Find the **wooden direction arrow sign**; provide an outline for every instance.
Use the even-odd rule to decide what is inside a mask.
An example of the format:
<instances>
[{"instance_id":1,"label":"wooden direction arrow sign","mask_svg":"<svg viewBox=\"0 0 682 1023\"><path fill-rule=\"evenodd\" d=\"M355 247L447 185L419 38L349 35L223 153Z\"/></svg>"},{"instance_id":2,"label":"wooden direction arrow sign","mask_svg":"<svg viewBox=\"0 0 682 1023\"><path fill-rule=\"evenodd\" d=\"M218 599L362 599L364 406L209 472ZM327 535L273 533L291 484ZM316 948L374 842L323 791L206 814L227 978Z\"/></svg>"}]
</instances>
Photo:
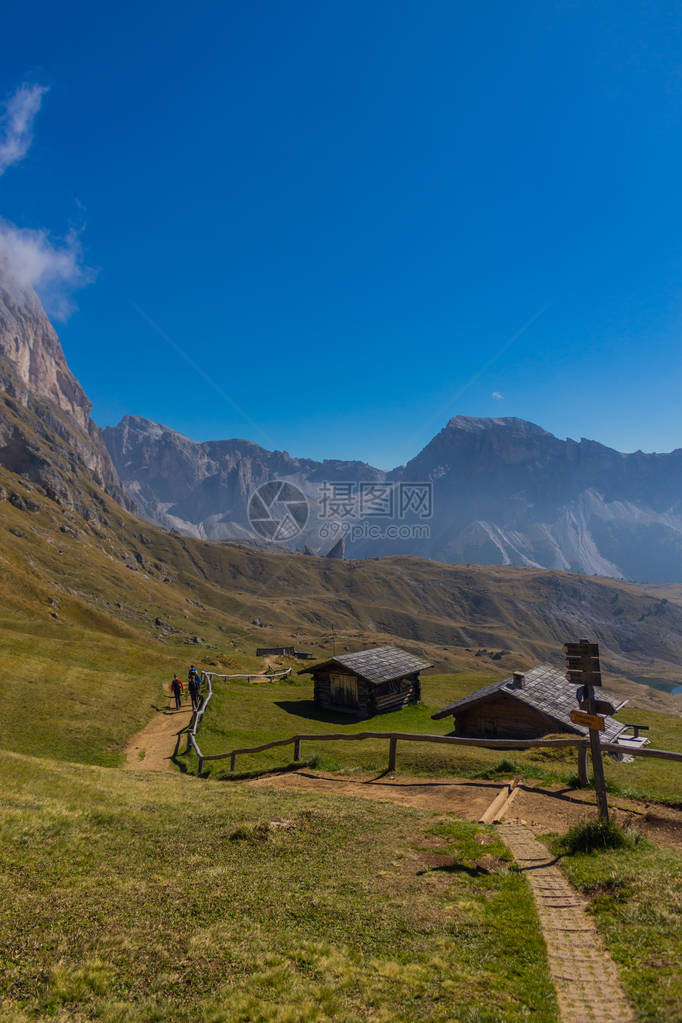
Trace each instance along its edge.
<instances>
[{"instance_id":1,"label":"wooden direction arrow sign","mask_svg":"<svg viewBox=\"0 0 682 1023\"><path fill-rule=\"evenodd\" d=\"M597 731L605 731L605 722L604 718L596 714L592 714L577 710L570 711L570 718L574 724L581 725Z\"/></svg>"}]
</instances>

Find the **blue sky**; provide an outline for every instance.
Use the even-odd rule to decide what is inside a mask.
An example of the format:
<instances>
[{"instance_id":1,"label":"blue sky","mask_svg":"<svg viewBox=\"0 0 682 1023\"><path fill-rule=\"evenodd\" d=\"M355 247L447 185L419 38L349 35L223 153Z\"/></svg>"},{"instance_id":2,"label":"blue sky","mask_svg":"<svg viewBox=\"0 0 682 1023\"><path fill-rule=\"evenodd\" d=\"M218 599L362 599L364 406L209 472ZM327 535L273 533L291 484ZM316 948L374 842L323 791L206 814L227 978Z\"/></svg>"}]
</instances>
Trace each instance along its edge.
<instances>
[{"instance_id":1,"label":"blue sky","mask_svg":"<svg viewBox=\"0 0 682 1023\"><path fill-rule=\"evenodd\" d=\"M9 98L24 81L47 86L28 153L0 177L0 215L21 229L48 229L55 241L78 229L84 264L98 270L96 279L73 295L77 310L58 327L70 363L93 401L95 420L105 426L127 413L143 414L199 439L239 436L310 457L355 457L386 467L408 459L455 414L528 418L561 436L587 436L624 450L682 447L681 373L682 369L682 11L673 3L390 3L118 4L20 4L12 0L2 8L0 94ZM549 301L550 306L467 387L467 383ZM135 306L161 328L177 348L156 332Z\"/></svg>"}]
</instances>

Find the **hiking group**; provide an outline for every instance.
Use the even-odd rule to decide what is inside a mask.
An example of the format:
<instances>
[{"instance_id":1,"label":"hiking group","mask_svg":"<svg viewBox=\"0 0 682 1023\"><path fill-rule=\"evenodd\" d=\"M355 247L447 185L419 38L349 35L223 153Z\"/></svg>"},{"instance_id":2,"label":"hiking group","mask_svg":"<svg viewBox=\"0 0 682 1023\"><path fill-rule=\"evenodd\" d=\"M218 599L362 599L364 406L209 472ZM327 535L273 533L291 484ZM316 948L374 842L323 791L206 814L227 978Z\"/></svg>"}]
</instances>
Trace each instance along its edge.
<instances>
[{"instance_id":1,"label":"hiking group","mask_svg":"<svg viewBox=\"0 0 682 1023\"><path fill-rule=\"evenodd\" d=\"M194 665L191 665L188 674L188 689L191 701L192 709L197 710L200 704L200 697L201 679L199 674ZM176 710L181 709L184 686L182 681L176 673L170 684L171 695L174 697Z\"/></svg>"}]
</instances>

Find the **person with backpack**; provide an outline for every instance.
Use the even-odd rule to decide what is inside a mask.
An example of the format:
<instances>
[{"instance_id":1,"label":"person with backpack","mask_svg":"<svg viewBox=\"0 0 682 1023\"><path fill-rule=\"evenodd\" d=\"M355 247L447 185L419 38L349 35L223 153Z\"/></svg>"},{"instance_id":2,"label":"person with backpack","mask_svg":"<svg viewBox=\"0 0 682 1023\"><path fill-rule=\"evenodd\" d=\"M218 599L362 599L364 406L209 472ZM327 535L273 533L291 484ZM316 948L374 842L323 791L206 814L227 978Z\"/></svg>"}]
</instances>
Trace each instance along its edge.
<instances>
[{"instance_id":1,"label":"person with backpack","mask_svg":"<svg viewBox=\"0 0 682 1023\"><path fill-rule=\"evenodd\" d=\"M175 700L175 710L181 710L181 698L184 691L184 687L182 682L176 674L175 674L171 682L171 692Z\"/></svg>"},{"instance_id":2,"label":"person with backpack","mask_svg":"<svg viewBox=\"0 0 682 1023\"><path fill-rule=\"evenodd\" d=\"M199 674L192 665L189 672L188 681L188 686L193 710L198 710L200 703L200 692L201 680Z\"/></svg>"}]
</instances>

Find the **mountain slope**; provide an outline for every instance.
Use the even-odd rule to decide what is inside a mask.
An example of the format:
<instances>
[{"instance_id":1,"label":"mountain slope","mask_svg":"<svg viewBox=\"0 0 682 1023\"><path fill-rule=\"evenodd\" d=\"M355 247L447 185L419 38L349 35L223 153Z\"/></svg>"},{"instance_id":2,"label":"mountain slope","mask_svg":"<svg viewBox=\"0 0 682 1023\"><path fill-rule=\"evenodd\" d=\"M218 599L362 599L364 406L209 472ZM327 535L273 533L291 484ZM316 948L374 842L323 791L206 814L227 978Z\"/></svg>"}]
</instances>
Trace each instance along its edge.
<instances>
[{"instance_id":1,"label":"mountain slope","mask_svg":"<svg viewBox=\"0 0 682 1023\"><path fill-rule=\"evenodd\" d=\"M408 464L387 474L360 462L318 462L264 449L247 441L194 442L171 430L135 416L103 431L105 442L128 493L146 518L190 535L215 539L244 538L252 534L247 514L249 497L261 484L277 478L296 484L304 493L311 509L307 526L293 544L324 553L341 534L333 530L356 527L347 537L347 552L353 558L407 553L453 563L525 565L661 583L682 580L682 449L668 454L622 454L590 440L562 441L536 425L517 419L474 419L457 416ZM360 482L403 487L422 482L432 487L433 513L427 520L408 514L396 524L423 528L401 539L388 536L384 527L397 519L367 518L364 524L379 525L380 535L362 529L362 515L347 516L331 524L323 518L323 482L359 489Z\"/></svg>"},{"instance_id":2,"label":"mountain slope","mask_svg":"<svg viewBox=\"0 0 682 1023\"><path fill-rule=\"evenodd\" d=\"M31 288L17 284L0 263L0 464L42 487L51 499L68 507L81 505L82 492L77 478L93 483L124 505L133 507L121 485L98 428L90 417L91 404L68 366L58 338L47 317L37 296Z\"/></svg>"},{"instance_id":3,"label":"mountain slope","mask_svg":"<svg viewBox=\"0 0 682 1023\"><path fill-rule=\"evenodd\" d=\"M81 490L73 509L52 501L39 486L0 468L0 662L8 682L0 711L1 743L28 752L110 763L116 759L127 738L146 722L170 673L194 661L224 672L265 668L256 655L257 646L294 645L320 657L328 653L333 636L339 651L395 642L434 663L439 671L469 670L499 677L542 660L561 661L561 643L585 635L600 640L610 688L636 700L636 705L673 713L680 700L665 693L678 682L682 645L682 606L615 581L512 567L462 567L403 557L345 562L291 553L271 553L231 543L213 543L172 534L135 518L83 478L71 482Z\"/></svg>"}]
</instances>

